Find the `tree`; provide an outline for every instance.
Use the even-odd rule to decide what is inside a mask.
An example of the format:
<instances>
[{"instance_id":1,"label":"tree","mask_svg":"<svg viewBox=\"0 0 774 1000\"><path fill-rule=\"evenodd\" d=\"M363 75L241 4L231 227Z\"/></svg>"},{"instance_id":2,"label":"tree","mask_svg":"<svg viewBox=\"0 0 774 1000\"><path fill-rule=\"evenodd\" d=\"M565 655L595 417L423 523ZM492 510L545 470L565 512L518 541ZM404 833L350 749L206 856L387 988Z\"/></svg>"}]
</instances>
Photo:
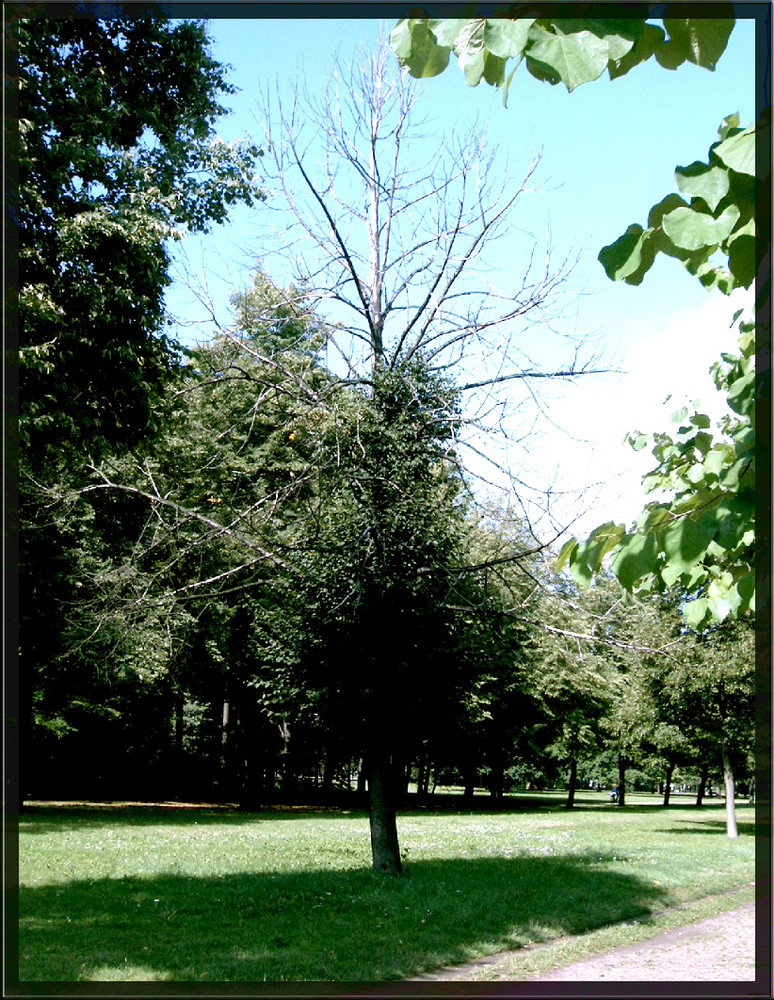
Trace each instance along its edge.
<instances>
[{"instance_id":1,"label":"tree","mask_svg":"<svg viewBox=\"0 0 774 1000\"><path fill-rule=\"evenodd\" d=\"M229 207L240 200L249 204L262 197L252 178L258 149L243 143L226 144L214 136L214 122L225 112L217 100L234 89L224 80L224 68L209 56L204 26L192 21L171 22L153 4L134 10L131 16L100 17L101 5L87 6L80 16L54 15L49 8L29 6L11 18L11 34L16 47L19 86L18 193L12 214L18 227L22 441L26 461L34 465L136 444L152 424L164 381L176 363L175 348L165 332L163 292L169 282L167 241L181 238L184 230L203 231L225 219Z\"/></svg>"}]
</instances>

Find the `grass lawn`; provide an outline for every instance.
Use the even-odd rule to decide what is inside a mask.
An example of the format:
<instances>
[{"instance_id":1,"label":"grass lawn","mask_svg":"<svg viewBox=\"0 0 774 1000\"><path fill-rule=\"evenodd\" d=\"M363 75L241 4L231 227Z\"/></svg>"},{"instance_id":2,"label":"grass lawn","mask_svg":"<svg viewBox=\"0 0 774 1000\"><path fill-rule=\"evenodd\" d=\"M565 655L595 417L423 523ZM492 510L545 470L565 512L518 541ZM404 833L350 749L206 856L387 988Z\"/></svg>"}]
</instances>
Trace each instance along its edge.
<instances>
[{"instance_id":1,"label":"grass lawn","mask_svg":"<svg viewBox=\"0 0 774 1000\"><path fill-rule=\"evenodd\" d=\"M738 804L739 840L727 840L722 799L694 809L687 797L664 810L655 796L632 796L625 810L607 804L607 793L580 794L576 810L564 811L562 794L521 797L514 811L409 811L398 816L406 874L397 879L371 873L367 815L360 812L288 810L249 814L219 810L30 808L20 819L20 981L373 981L397 979L531 943L554 941L568 962L567 937L596 931L600 949L635 940L669 920L694 920L729 907L729 896L715 902L707 897L754 882L754 807ZM535 952L525 952L524 972L536 972ZM690 902L681 915L658 916L659 911Z\"/></svg>"}]
</instances>

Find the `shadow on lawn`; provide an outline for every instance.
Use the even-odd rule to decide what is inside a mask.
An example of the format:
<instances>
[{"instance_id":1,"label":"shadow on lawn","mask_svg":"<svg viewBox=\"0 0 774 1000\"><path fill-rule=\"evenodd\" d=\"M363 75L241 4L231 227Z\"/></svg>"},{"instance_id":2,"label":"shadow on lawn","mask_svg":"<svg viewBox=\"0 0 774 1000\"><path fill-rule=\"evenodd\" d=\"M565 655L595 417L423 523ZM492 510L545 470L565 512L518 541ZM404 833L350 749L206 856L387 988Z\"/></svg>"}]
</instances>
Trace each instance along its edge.
<instances>
[{"instance_id":1,"label":"shadow on lawn","mask_svg":"<svg viewBox=\"0 0 774 1000\"><path fill-rule=\"evenodd\" d=\"M404 878L389 879L364 869L282 874L241 874L194 879L177 875L77 882L20 890L21 981L61 981L136 978L177 981L334 981L366 982L403 978L446 964L461 963L475 956L482 941L494 952L558 935L578 934L609 923L646 916L668 903L668 894L658 886L625 873L591 867L604 859L594 855L430 861L411 863Z\"/></svg>"},{"instance_id":2,"label":"shadow on lawn","mask_svg":"<svg viewBox=\"0 0 774 1000\"><path fill-rule=\"evenodd\" d=\"M671 834L711 834L715 836L726 832L727 826L725 819L721 820L684 820L676 819L673 826L656 831ZM756 832L756 826L754 822L741 821L737 817L737 830L740 837L745 836L755 837Z\"/></svg>"}]
</instances>

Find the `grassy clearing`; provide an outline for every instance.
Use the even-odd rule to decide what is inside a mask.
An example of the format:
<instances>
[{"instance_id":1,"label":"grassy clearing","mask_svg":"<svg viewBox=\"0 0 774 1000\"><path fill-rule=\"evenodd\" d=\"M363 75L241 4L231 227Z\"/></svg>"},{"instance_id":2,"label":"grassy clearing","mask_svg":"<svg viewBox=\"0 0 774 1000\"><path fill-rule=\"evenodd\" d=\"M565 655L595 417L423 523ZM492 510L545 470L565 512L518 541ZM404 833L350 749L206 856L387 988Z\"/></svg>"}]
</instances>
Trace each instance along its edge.
<instances>
[{"instance_id":1,"label":"grassy clearing","mask_svg":"<svg viewBox=\"0 0 774 1000\"><path fill-rule=\"evenodd\" d=\"M398 819L407 875L397 880L376 876L370 871L368 824L364 813L287 811L244 814L210 810L29 810L20 823L20 980L25 981L376 981L402 978L531 943L555 941L562 962L570 936L595 932L599 949L638 939L636 933L654 927L653 913L748 884L754 880L753 807L739 806L740 838L732 843L725 837L722 801L696 809L682 802L664 811L646 797L621 810L589 794L571 814L561 808L563 797L542 794L513 812L408 812ZM535 952L523 952L528 961L519 974L532 974ZM683 923L710 914L684 910ZM638 920L627 929L603 927ZM714 913L727 904L706 902Z\"/></svg>"}]
</instances>

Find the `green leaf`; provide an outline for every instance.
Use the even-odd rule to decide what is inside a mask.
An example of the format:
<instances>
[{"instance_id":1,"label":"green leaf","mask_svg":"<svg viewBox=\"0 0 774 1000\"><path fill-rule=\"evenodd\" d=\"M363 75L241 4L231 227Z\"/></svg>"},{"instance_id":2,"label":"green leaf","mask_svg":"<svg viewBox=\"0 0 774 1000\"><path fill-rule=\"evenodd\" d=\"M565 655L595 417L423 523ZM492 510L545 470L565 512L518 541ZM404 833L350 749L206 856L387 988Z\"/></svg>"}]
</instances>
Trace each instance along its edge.
<instances>
[{"instance_id":1,"label":"green leaf","mask_svg":"<svg viewBox=\"0 0 774 1000\"><path fill-rule=\"evenodd\" d=\"M441 73L448 65L451 49L438 44L436 37L430 29L428 21L424 19L408 19L401 22L391 32L390 43L403 65L407 67L412 76L419 78L433 77Z\"/></svg>"},{"instance_id":2,"label":"green leaf","mask_svg":"<svg viewBox=\"0 0 774 1000\"><path fill-rule=\"evenodd\" d=\"M712 540L714 532L703 520L695 521L689 518L684 518L672 527L666 530L663 537L663 548L669 562L682 573L688 571L695 565L703 560L708 544Z\"/></svg>"},{"instance_id":3,"label":"green leaf","mask_svg":"<svg viewBox=\"0 0 774 1000\"><path fill-rule=\"evenodd\" d=\"M712 147L712 152L726 167L739 173L755 176L756 159L755 155L757 126L753 125L742 131L730 136Z\"/></svg>"},{"instance_id":4,"label":"green leaf","mask_svg":"<svg viewBox=\"0 0 774 1000\"><path fill-rule=\"evenodd\" d=\"M728 172L721 167L713 166L697 161L686 167L678 167L675 172L677 185L681 192L693 198L702 198L713 213L722 199L728 194L730 184Z\"/></svg>"},{"instance_id":5,"label":"green leaf","mask_svg":"<svg viewBox=\"0 0 774 1000\"><path fill-rule=\"evenodd\" d=\"M599 571L604 557L616 547L625 532L625 525L617 525L613 522L607 522L594 530L585 541L577 544L569 554L570 568L571 573L581 586L589 587L595 574Z\"/></svg>"},{"instance_id":6,"label":"green leaf","mask_svg":"<svg viewBox=\"0 0 774 1000\"><path fill-rule=\"evenodd\" d=\"M469 34L474 33L479 25L483 23L483 19L453 18L444 18L442 19L430 19L428 23L430 29L440 46L454 49L458 42L458 37L468 25Z\"/></svg>"},{"instance_id":7,"label":"green leaf","mask_svg":"<svg viewBox=\"0 0 774 1000\"><path fill-rule=\"evenodd\" d=\"M718 60L725 50L734 25L733 6L728 4L717 8L718 16L711 18L663 18L664 26L669 35L669 41L656 55L657 61L666 68L673 69L686 60L694 64L710 70L714 70ZM724 8L730 16L723 17L722 12Z\"/></svg>"},{"instance_id":8,"label":"green leaf","mask_svg":"<svg viewBox=\"0 0 774 1000\"><path fill-rule=\"evenodd\" d=\"M728 403L733 411L751 420L754 411L755 401L755 372L753 371L733 381L729 387L728 396Z\"/></svg>"},{"instance_id":9,"label":"green leaf","mask_svg":"<svg viewBox=\"0 0 774 1000\"><path fill-rule=\"evenodd\" d=\"M662 29L653 25L645 24L642 33L628 53L621 58L612 60L609 65L608 70L611 80L624 75L637 65L650 59L654 54L664 43L665 35Z\"/></svg>"},{"instance_id":10,"label":"green leaf","mask_svg":"<svg viewBox=\"0 0 774 1000\"><path fill-rule=\"evenodd\" d=\"M563 545L558 555L555 568L557 573L561 572L567 561L577 547L578 543L576 539L571 538Z\"/></svg>"},{"instance_id":11,"label":"green leaf","mask_svg":"<svg viewBox=\"0 0 774 1000\"><path fill-rule=\"evenodd\" d=\"M536 18L521 18L517 19L503 18L490 18L486 20L484 32L484 47L495 56L505 59L521 55L527 43L529 35L529 30Z\"/></svg>"},{"instance_id":12,"label":"green leaf","mask_svg":"<svg viewBox=\"0 0 774 1000\"><path fill-rule=\"evenodd\" d=\"M539 79L555 83L561 80L570 92L583 83L593 81L601 75L608 63L608 46L605 41L587 30L566 34L560 26L564 21L553 22L553 33L533 25L530 34L530 44L526 50L527 66L530 72Z\"/></svg>"},{"instance_id":13,"label":"green leaf","mask_svg":"<svg viewBox=\"0 0 774 1000\"><path fill-rule=\"evenodd\" d=\"M644 231L638 224L632 224L618 240L602 249L598 255L598 259L611 280L617 281L624 280L628 283L638 285L655 259L655 246L649 238L653 230Z\"/></svg>"},{"instance_id":14,"label":"green leaf","mask_svg":"<svg viewBox=\"0 0 774 1000\"><path fill-rule=\"evenodd\" d=\"M626 536L620 544L613 558L611 569L622 585L627 590L632 591L637 583L645 577L656 571L658 560L658 549L655 536L651 533L645 534L635 534Z\"/></svg>"},{"instance_id":15,"label":"green leaf","mask_svg":"<svg viewBox=\"0 0 774 1000\"><path fill-rule=\"evenodd\" d=\"M680 207L685 208L689 207L687 202L678 195L674 193L670 193L660 202L651 208L648 217L648 227L654 229L661 226L664 216L675 209Z\"/></svg>"},{"instance_id":16,"label":"green leaf","mask_svg":"<svg viewBox=\"0 0 774 1000\"><path fill-rule=\"evenodd\" d=\"M685 603L682 610L685 618L689 625L695 629L701 628L705 622L708 616L708 602L704 597Z\"/></svg>"},{"instance_id":17,"label":"green leaf","mask_svg":"<svg viewBox=\"0 0 774 1000\"><path fill-rule=\"evenodd\" d=\"M688 250L697 250L703 247L719 245L729 236L739 218L740 212L736 206L730 204L718 218L714 218L710 215L690 208L679 208L666 215L663 220L663 229L673 243Z\"/></svg>"}]
</instances>

